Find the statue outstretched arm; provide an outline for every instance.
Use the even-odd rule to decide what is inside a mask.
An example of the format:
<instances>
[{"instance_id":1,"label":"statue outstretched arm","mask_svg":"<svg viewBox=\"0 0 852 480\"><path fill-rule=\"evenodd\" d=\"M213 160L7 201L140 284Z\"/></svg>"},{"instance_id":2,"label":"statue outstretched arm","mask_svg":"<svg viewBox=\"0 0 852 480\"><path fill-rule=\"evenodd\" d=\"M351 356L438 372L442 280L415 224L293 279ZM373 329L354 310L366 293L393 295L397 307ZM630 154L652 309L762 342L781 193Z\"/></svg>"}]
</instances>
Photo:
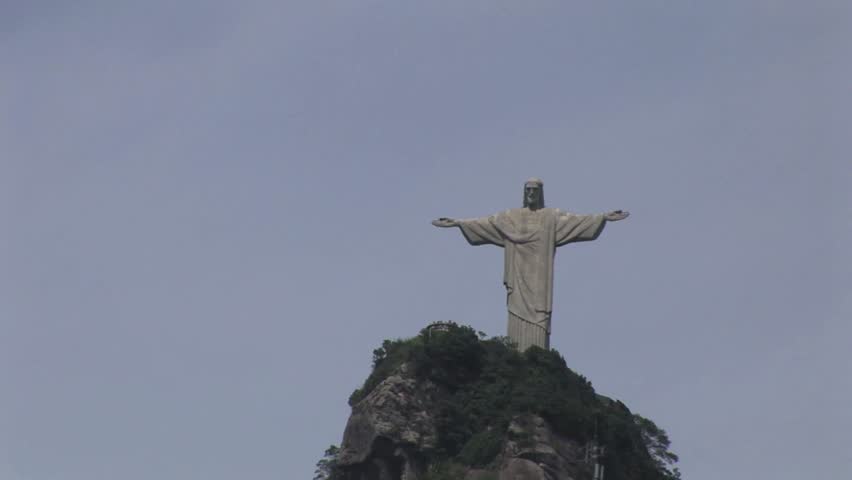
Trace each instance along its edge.
<instances>
[{"instance_id":1,"label":"statue outstretched arm","mask_svg":"<svg viewBox=\"0 0 852 480\"><path fill-rule=\"evenodd\" d=\"M556 230L556 247L561 246L565 244L574 242L591 241L597 239L607 222L623 220L629 216L628 212L620 210L616 210L604 214L586 215L579 215L561 211L557 221Z\"/></svg>"},{"instance_id":2,"label":"statue outstretched arm","mask_svg":"<svg viewBox=\"0 0 852 480\"><path fill-rule=\"evenodd\" d=\"M500 246L504 246L504 240L502 235L494 223L494 216L460 220L443 217L432 221L432 225L440 228L459 227L467 241L472 245L481 245L490 244Z\"/></svg>"}]
</instances>

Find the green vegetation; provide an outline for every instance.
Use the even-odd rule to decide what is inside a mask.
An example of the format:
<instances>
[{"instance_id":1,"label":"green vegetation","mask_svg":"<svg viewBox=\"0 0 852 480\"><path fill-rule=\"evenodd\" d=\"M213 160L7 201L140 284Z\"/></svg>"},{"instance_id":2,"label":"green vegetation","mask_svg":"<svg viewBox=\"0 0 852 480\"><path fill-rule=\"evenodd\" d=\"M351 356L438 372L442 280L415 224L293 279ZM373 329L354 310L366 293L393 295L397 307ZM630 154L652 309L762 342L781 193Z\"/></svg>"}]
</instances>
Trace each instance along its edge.
<instances>
[{"instance_id":1,"label":"green vegetation","mask_svg":"<svg viewBox=\"0 0 852 480\"><path fill-rule=\"evenodd\" d=\"M332 445L326 449L323 457L317 463L313 480L333 480L338 476L337 461L339 450L338 446Z\"/></svg>"},{"instance_id":2,"label":"green vegetation","mask_svg":"<svg viewBox=\"0 0 852 480\"><path fill-rule=\"evenodd\" d=\"M637 414L634 414L634 421L640 430L644 443L656 466L658 471L662 472L667 480L677 480L681 478L679 470L673 465L679 460L677 455L669 451L670 441L665 431L657 426L654 422Z\"/></svg>"},{"instance_id":3,"label":"green vegetation","mask_svg":"<svg viewBox=\"0 0 852 480\"><path fill-rule=\"evenodd\" d=\"M387 340L373 352L373 369L363 386L352 393L348 402L353 405L363 399L380 383L405 363L415 378L432 381L447 395L440 395L436 408L439 440L436 450L430 453L434 462L428 478L436 480L450 477L458 465L487 467L501 451L510 421L520 414L536 414L547 420L555 432L582 443L595 439L607 449L603 458L608 480L639 478L646 480L675 480L680 478L676 468L670 468L678 457L668 451L669 441L665 433L649 420L631 413L624 404L598 396L587 379L571 370L558 352L532 347L522 354L516 351L505 337L484 338L469 327L450 324L444 332L424 330L412 339Z\"/></svg>"},{"instance_id":4,"label":"green vegetation","mask_svg":"<svg viewBox=\"0 0 852 480\"><path fill-rule=\"evenodd\" d=\"M488 464L500 453L504 440L503 435L506 433L493 428L488 430L483 431L473 434L470 438L464 445L458 455L458 460L463 464L476 467L482 467Z\"/></svg>"}]
</instances>

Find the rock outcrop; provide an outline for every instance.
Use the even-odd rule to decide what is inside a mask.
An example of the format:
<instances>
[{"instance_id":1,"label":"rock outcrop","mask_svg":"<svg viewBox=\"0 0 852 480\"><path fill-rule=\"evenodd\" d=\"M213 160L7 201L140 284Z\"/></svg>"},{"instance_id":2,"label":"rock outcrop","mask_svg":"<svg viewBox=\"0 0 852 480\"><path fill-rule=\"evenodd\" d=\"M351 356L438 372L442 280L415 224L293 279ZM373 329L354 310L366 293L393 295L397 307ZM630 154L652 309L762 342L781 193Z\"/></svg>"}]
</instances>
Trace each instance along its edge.
<instances>
[{"instance_id":1,"label":"rock outcrop","mask_svg":"<svg viewBox=\"0 0 852 480\"><path fill-rule=\"evenodd\" d=\"M355 405L346 426L338 462L346 474L346 480L418 480L426 466L423 461L424 453L432 451L437 444L437 432L433 412L436 396L440 393L435 385L427 381L418 381L407 374L407 369L404 364L396 374L389 376L361 401Z\"/></svg>"},{"instance_id":2,"label":"rock outcrop","mask_svg":"<svg viewBox=\"0 0 852 480\"><path fill-rule=\"evenodd\" d=\"M443 392L433 383L410 378L404 365L399 371L385 379L368 395L355 405L346 426L338 462L345 480L422 480L430 467L429 459L438 442L434 405ZM463 468L459 473L459 480L591 480L591 465L586 462L586 446L556 434L545 420L535 415L523 415L513 419L509 426L501 452L487 468Z\"/></svg>"},{"instance_id":3,"label":"rock outcrop","mask_svg":"<svg viewBox=\"0 0 852 480\"><path fill-rule=\"evenodd\" d=\"M586 461L586 446L556 434L545 420L535 415L527 415L514 418L509 427L509 434L500 458L498 479L503 480L527 479L534 480L578 480L591 478L590 466Z\"/></svg>"},{"instance_id":4,"label":"rock outcrop","mask_svg":"<svg viewBox=\"0 0 852 480\"><path fill-rule=\"evenodd\" d=\"M632 412L622 403L597 394L589 380L570 369L559 352L532 347L521 353L501 337L485 339L471 328L450 323L440 330L425 328L417 337L385 341L373 353L373 372L348 399L353 411L346 425L343 441L326 480L591 480L594 472L604 468L609 480L680 480L666 433L650 420Z\"/></svg>"}]
</instances>

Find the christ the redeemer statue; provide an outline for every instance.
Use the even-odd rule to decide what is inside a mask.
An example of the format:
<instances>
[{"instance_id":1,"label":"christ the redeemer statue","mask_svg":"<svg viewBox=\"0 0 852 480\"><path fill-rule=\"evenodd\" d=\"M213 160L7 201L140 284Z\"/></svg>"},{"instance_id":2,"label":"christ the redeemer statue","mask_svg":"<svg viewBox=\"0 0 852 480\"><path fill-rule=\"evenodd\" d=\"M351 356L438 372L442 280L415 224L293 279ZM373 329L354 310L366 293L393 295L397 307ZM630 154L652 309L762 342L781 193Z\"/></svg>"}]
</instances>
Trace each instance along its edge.
<instances>
[{"instance_id":1,"label":"christ the redeemer statue","mask_svg":"<svg viewBox=\"0 0 852 480\"><path fill-rule=\"evenodd\" d=\"M554 258L556 248L568 243L594 240L599 236L607 221L617 221L626 218L630 213L618 210L604 214L588 215L577 215L556 209L544 207L543 184L541 180L533 178L525 183L523 208L507 210L488 217L459 220L441 217L431 223L438 227L459 227L470 245L496 245L505 249L504 283L507 291L508 323L508 335L521 352L534 345L548 350L551 327Z\"/></svg>"}]
</instances>

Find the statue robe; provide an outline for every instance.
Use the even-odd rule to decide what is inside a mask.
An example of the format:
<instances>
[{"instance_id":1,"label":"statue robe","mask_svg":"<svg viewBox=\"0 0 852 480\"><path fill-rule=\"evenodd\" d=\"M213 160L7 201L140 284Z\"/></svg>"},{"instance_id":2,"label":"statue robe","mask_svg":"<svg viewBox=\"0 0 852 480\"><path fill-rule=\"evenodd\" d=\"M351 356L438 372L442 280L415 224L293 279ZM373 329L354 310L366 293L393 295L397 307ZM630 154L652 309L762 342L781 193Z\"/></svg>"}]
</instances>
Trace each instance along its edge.
<instances>
[{"instance_id":1,"label":"statue robe","mask_svg":"<svg viewBox=\"0 0 852 480\"><path fill-rule=\"evenodd\" d=\"M458 221L463 234L471 245L496 245L504 248L504 282L507 292L507 306L509 314L509 337L518 344L518 348L522 351L533 345L548 349L551 324L554 255L557 247L573 242L595 240L602 231L606 221L603 215L578 215L551 208L536 209L522 208L506 210L492 216Z\"/></svg>"}]
</instances>

